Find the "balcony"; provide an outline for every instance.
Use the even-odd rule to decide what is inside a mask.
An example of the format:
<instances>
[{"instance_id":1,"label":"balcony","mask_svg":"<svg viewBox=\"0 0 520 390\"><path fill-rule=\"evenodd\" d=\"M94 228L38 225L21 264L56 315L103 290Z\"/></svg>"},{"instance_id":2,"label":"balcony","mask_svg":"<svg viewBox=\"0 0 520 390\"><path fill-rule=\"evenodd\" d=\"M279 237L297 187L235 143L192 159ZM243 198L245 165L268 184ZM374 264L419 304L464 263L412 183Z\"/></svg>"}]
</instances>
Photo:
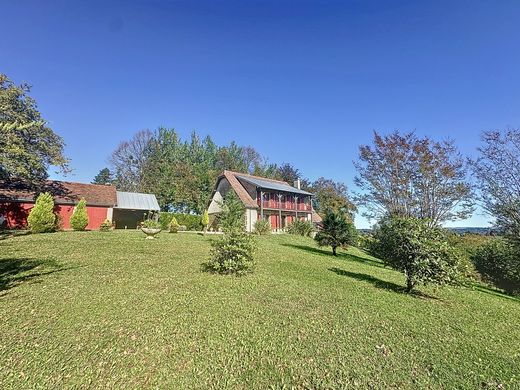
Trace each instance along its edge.
<instances>
[{"instance_id":1,"label":"balcony","mask_svg":"<svg viewBox=\"0 0 520 390\"><path fill-rule=\"evenodd\" d=\"M277 209L292 211L305 211L309 212L313 210L311 204L299 203L297 205L293 202L281 202L274 200L264 200L261 204L261 200L256 200L259 207L261 206L265 209Z\"/></svg>"}]
</instances>

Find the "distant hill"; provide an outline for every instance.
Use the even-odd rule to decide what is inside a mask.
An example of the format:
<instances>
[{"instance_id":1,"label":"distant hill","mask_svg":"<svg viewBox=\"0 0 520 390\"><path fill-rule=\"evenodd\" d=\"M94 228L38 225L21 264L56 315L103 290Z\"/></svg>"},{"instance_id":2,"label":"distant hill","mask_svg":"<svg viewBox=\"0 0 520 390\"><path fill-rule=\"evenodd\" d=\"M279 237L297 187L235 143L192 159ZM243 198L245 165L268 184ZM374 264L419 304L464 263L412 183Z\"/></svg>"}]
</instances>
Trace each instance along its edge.
<instances>
[{"instance_id":1,"label":"distant hill","mask_svg":"<svg viewBox=\"0 0 520 390\"><path fill-rule=\"evenodd\" d=\"M494 228L490 227L448 227L446 229L455 233L460 234L469 234L467 233L474 234L487 235L496 234L496 230ZM372 229L368 229L364 228L366 229L358 229L359 232L363 234L368 234L372 232Z\"/></svg>"}]
</instances>

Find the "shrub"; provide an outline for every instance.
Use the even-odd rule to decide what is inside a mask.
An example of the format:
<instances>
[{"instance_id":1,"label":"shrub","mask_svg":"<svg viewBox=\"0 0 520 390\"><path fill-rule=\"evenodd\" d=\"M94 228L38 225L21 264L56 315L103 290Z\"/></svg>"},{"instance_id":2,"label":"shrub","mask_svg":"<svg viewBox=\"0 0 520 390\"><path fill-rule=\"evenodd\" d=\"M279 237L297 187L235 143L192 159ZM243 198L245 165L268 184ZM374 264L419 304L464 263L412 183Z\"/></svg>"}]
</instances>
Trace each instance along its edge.
<instances>
[{"instance_id":1,"label":"shrub","mask_svg":"<svg viewBox=\"0 0 520 390\"><path fill-rule=\"evenodd\" d=\"M328 208L322 222L323 228L316 235L315 239L319 246L331 246L333 255L337 256L336 247L344 247L349 245L353 245L357 243L357 231L352 223L348 222L347 221L344 213L339 212L335 212Z\"/></svg>"},{"instance_id":2,"label":"shrub","mask_svg":"<svg viewBox=\"0 0 520 390\"><path fill-rule=\"evenodd\" d=\"M85 230L89 222L86 205L86 200L82 198L79 202L70 218L70 225L74 230L81 231Z\"/></svg>"},{"instance_id":3,"label":"shrub","mask_svg":"<svg viewBox=\"0 0 520 390\"><path fill-rule=\"evenodd\" d=\"M392 217L382 221L374 236L376 242L374 246L375 254L391 267L404 273L407 279L406 291L410 292L419 283L426 284L430 283L437 284L453 283L459 279L458 271L459 257L456 250L449 244L447 236L444 230L438 227L429 226L429 221L424 219L396 217Z\"/></svg>"},{"instance_id":4,"label":"shrub","mask_svg":"<svg viewBox=\"0 0 520 390\"><path fill-rule=\"evenodd\" d=\"M179 224L177 220L173 215L172 218L169 224L169 232L172 233L177 233L179 229Z\"/></svg>"},{"instance_id":5,"label":"shrub","mask_svg":"<svg viewBox=\"0 0 520 390\"><path fill-rule=\"evenodd\" d=\"M161 212L159 216L159 220L162 229L167 230L173 217L175 217L178 223L182 225L185 225L187 230L194 231L201 230L202 227L201 222L201 216L197 215L177 213L167 212Z\"/></svg>"},{"instance_id":6,"label":"shrub","mask_svg":"<svg viewBox=\"0 0 520 390\"><path fill-rule=\"evenodd\" d=\"M101 225L100 224L99 230L104 232L109 231L112 229L112 222L110 220L106 219L105 220Z\"/></svg>"},{"instance_id":7,"label":"shrub","mask_svg":"<svg viewBox=\"0 0 520 390\"><path fill-rule=\"evenodd\" d=\"M146 219L146 220L142 222L141 226L144 228L153 229L161 229L161 225L160 222L153 219Z\"/></svg>"},{"instance_id":8,"label":"shrub","mask_svg":"<svg viewBox=\"0 0 520 390\"><path fill-rule=\"evenodd\" d=\"M271 227L269 221L266 219L260 219L255 222L254 227L254 232L259 235L266 235L271 233Z\"/></svg>"},{"instance_id":9,"label":"shrub","mask_svg":"<svg viewBox=\"0 0 520 390\"><path fill-rule=\"evenodd\" d=\"M478 234L466 234L462 235L454 233L448 233L448 242L460 253L460 261L458 266L460 274L466 279L470 279L477 280L481 278L475 267L472 258L478 249L483 245L489 242L491 237Z\"/></svg>"},{"instance_id":10,"label":"shrub","mask_svg":"<svg viewBox=\"0 0 520 390\"><path fill-rule=\"evenodd\" d=\"M178 230L179 231L188 231L187 226L185 225L179 225Z\"/></svg>"},{"instance_id":11,"label":"shrub","mask_svg":"<svg viewBox=\"0 0 520 390\"><path fill-rule=\"evenodd\" d=\"M254 259L255 243L253 237L245 232L234 231L225 234L223 238L211 242L212 249L210 253L210 258L208 262L203 265L205 270L212 272L223 274L236 274L237 276L252 272L254 267Z\"/></svg>"},{"instance_id":12,"label":"shrub","mask_svg":"<svg viewBox=\"0 0 520 390\"><path fill-rule=\"evenodd\" d=\"M311 235L314 231L314 227L312 223L313 222L307 221L296 220L287 226L287 232L290 234L305 236L311 236Z\"/></svg>"},{"instance_id":13,"label":"shrub","mask_svg":"<svg viewBox=\"0 0 520 390\"><path fill-rule=\"evenodd\" d=\"M243 210L243 205L233 192L229 192L222 205L222 211L219 216L224 233L224 237L220 239L212 241L212 249L210 255L210 259L202 266L205 270L222 274L231 274L242 275L252 271L254 266L254 260L255 242L252 236L244 232L245 218Z\"/></svg>"},{"instance_id":14,"label":"shrub","mask_svg":"<svg viewBox=\"0 0 520 390\"><path fill-rule=\"evenodd\" d=\"M201 219L201 223L203 227L204 232L206 232L206 230L209 224L209 215L207 210L205 210L203 214Z\"/></svg>"},{"instance_id":15,"label":"shrub","mask_svg":"<svg viewBox=\"0 0 520 390\"><path fill-rule=\"evenodd\" d=\"M471 258L477 269L485 279L491 282L496 286L513 295L520 295L520 248L513 241L504 239L495 239L480 247Z\"/></svg>"},{"instance_id":16,"label":"shrub","mask_svg":"<svg viewBox=\"0 0 520 390\"><path fill-rule=\"evenodd\" d=\"M48 193L43 193L38 196L35 205L31 210L27 219L28 225L32 232L38 233L51 232L55 230L56 217L54 213L54 202L52 196Z\"/></svg>"}]
</instances>

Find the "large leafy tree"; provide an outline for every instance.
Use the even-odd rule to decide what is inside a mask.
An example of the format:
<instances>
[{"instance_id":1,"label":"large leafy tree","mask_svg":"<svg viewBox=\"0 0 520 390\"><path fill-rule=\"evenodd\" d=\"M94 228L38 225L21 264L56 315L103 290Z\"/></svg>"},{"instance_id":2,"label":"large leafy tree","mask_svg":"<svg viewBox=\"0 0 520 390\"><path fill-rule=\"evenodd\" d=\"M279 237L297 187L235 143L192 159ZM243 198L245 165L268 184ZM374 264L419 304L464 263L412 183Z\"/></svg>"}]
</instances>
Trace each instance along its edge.
<instances>
[{"instance_id":1,"label":"large leafy tree","mask_svg":"<svg viewBox=\"0 0 520 390\"><path fill-rule=\"evenodd\" d=\"M484 207L496 220L496 225L504 231L509 237L520 240L520 129L510 129L506 131L490 131L482 133L482 145L479 149L479 157L472 162L472 167L478 182L481 200Z\"/></svg>"},{"instance_id":2,"label":"large leafy tree","mask_svg":"<svg viewBox=\"0 0 520 390\"><path fill-rule=\"evenodd\" d=\"M65 172L68 170L68 161L63 154L64 142L48 125L38 110L36 102L29 94L31 87L27 84L15 85L5 74L0 74L0 178L6 179L13 178L24 179L30 181L36 181L46 179L49 166L54 166Z\"/></svg>"},{"instance_id":3,"label":"large leafy tree","mask_svg":"<svg viewBox=\"0 0 520 390\"><path fill-rule=\"evenodd\" d=\"M329 209L337 213L344 213L348 219L352 221L356 210L355 204L351 202L348 195L347 186L343 183L322 177L315 180L308 189L315 195L314 200L314 208L319 214L324 215Z\"/></svg>"},{"instance_id":4,"label":"large leafy tree","mask_svg":"<svg viewBox=\"0 0 520 390\"><path fill-rule=\"evenodd\" d=\"M473 192L467 178L467 169L464 159L457 150L452 141L435 141L427 137L419 138L413 132L402 134L397 131L384 137L375 131L373 145L361 145L359 151L359 161L354 164L359 174L354 180L361 190L356 200L358 204L366 207L365 215L370 218L392 215L429 219L431 225L438 225L447 221L467 218L474 211Z\"/></svg>"},{"instance_id":5,"label":"large leafy tree","mask_svg":"<svg viewBox=\"0 0 520 390\"><path fill-rule=\"evenodd\" d=\"M115 176L115 183L120 190L127 191L146 191L146 187L144 183L146 174L145 170L146 168L148 152L154 135L150 130L141 130L133 136L130 140L121 142L111 155L109 160Z\"/></svg>"}]
</instances>

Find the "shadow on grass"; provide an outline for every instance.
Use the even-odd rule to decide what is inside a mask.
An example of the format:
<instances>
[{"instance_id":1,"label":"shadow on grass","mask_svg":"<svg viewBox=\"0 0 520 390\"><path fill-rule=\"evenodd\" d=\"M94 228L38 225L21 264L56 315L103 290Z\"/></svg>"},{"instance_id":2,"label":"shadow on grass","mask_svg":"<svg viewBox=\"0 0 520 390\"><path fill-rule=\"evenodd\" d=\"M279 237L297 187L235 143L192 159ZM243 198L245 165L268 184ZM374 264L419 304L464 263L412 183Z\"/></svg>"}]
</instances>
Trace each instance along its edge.
<instances>
[{"instance_id":1,"label":"shadow on grass","mask_svg":"<svg viewBox=\"0 0 520 390\"><path fill-rule=\"evenodd\" d=\"M415 290L409 293L405 291L405 287L392 282L385 281L374 277L370 275L360 273L356 273L344 270L335 267L328 269L337 274L342 276L346 276L357 280L367 282L373 285L378 288L384 289L418 298L438 300L439 298L423 293L419 291Z\"/></svg>"},{"instance_id":2,"label":"shadow on grass","mask_svg":"<svg viewBox=\"0 0 520 390\"><path fill-rule=\"evenodd\" d=\"M385 268L384 263L374 260L357 256L352 254L342 252L338 252L336 257L333 257L331 249L322 249L310 246L305 245L285 244L281 244L284 246L305 251L310 253L330 257L328 258L343 259L381 268Z\"/></svg>"},{"instance_id":3,"label":"shadow on grass","mask_svg":"<svg viewBox=\"0 0 520 390\"><path fill-rule=\"evenodd\" d=\"M55 259L42 259L18 258L16 259L0 259L0 293L4 292L20 284L39 277L63 271L69 268L62 267Z\"/></svg>"},{"instance_id":4,"label":"shadow on grass","mask_svg":"<svg viewBox=\"0 0 520 390\"><path fill-rule=\"evenodd\" d=\"M498 297L515 301L520 303L520 297L510 295L499 289L484 285L485 284L478 284L476 283L472 285L471 286L472 289L480 292L492 295Z\"/></svg>"},{"instance_id":5,"label":"shadow on grass","mask_svg":"<svg viewBox=\"0 0 520 390\"><path fill-rule=\"evenodd\" d=\"M27 235L30 234L30 231L26 230L0 230L0 240L3 240L14 237Z\"/></svg>"}]
</instances>

